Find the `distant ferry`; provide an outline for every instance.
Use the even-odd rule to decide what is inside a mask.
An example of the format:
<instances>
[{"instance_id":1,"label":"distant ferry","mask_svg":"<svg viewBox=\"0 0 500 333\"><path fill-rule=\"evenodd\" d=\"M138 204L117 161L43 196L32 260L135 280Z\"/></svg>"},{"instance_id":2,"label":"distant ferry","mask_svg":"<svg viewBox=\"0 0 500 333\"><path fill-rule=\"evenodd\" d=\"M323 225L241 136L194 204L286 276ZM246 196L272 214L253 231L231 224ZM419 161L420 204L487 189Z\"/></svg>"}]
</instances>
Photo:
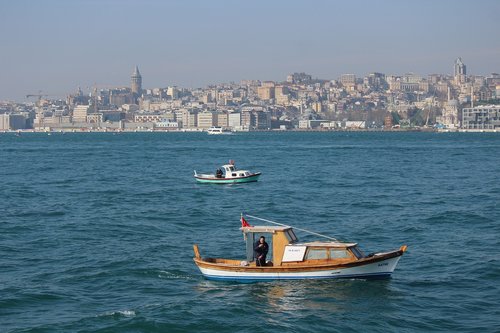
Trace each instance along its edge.
<instances>
[{"instance_id":1,"label":"distant ferry","mask_svg":"<svg viewBox=\"0 0 500 333\"><path fill-rule=\"evenodd\" d=\"M226 130L221 127L216 127L214 126L207 129L207 134L212 135L225 135L232 134L232 132L228 130Z\"/></svg>"}]
</instances>

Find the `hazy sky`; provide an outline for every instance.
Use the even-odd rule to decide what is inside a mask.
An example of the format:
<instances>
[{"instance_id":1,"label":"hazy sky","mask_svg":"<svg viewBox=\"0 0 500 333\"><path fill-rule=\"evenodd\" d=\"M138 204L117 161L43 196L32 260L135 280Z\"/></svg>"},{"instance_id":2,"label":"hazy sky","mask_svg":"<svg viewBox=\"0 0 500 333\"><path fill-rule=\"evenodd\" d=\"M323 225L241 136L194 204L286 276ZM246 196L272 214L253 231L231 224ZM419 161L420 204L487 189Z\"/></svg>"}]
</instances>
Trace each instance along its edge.
<instances>
[{"instance_id":1,"label":"hazy sky","mask_svg":"<svg viewBox=\"0 0 500 333\"><path fill-rule=\"evenodd\" d=\"M130 86L130 74L137 63L142 74L144 88L163 87L174 85L182 87L200 87L210 83L238 81L243 79L284 80L289 73L304 71L318 78L334 79L343 73L354 73L360 76L375 71L391 74L413 72L425 75L432 73L451 73L454 60L461 55L469 74L487 74L500 71L500 0L358 0L331 1L255 0L175 0L0 0L0 100L26 101L25 95L41 90L47 94L62 95L94 85Z\"/></svg>"}]
</instances>

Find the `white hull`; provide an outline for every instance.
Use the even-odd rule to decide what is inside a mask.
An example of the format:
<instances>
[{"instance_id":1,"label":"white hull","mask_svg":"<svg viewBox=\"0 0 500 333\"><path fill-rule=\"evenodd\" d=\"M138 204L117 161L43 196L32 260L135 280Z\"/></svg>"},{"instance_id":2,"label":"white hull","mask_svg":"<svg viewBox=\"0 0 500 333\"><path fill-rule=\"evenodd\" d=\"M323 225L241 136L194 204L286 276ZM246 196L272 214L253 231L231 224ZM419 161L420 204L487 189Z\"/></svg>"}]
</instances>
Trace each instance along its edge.
<instances>
[{"instance_id":1,"label":"white hull","mask_svg":"<svg viewBox=\"0 0 500 333\"><path fill-rule=\"evenodd\" d=\"M361 278L388 277L394 270L401 256L397 256L389 259L359 266L336 269L318 270L303 272L272 272L238 271L222 270L204 267L199 267L200 270L207 279L220 280L243 281L273 280L292 279L319 279L342 278Z\"/></svg>"},{"instance_id":2,"label":"white hull","mask_svg":"<svg viewBox=\"0 0 500 333\"><path fill-rule=\"evenodd\" d=\"M207 132L208 135L230 135L234 133L231 132Z\"/></svg>"},{"instance_id":3,"label":"white hull","mask_svg":"<svg viewBox=\"0 0 500 333\"><path fill-rule=\"evenodd\" d=\"M212 127L208 129L207 132L208 135L228 135L232 134L232 132L225 130L224 131L222 127Z\"/></svg>"}]
</instances>

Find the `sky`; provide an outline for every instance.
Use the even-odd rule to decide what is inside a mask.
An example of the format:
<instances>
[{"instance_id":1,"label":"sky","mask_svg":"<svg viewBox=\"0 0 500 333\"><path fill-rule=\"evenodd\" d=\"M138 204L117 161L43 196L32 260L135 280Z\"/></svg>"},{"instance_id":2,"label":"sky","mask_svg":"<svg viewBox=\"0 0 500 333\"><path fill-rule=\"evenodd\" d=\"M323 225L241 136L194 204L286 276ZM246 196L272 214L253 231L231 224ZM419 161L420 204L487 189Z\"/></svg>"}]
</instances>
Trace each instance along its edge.
<instances>
[{"instance_id":1,"label":"sky","mask_svg":"<svg viewBox=\"0 0 500 333\"><path fill-rule=\"evenodd\" d=\"M500 71L500 18L500 0L343 0L303 0L77 0L0 0L0 100L26 101L26 94L41 93L62 97L81 88L85 91L90 87L129 86L133 68L137 65L143 77L143 88L165 87L174 85L188 88L201 87L211 84L249 79L282 81L292 72L305 72L320 79L337 79L342 73L353 73L361 77L371 72L390 74L416 73L425 76L432 73L452 74L454 60L460 56L467 66L468 74L485 75Z\"/></svg>"}]
</instances>

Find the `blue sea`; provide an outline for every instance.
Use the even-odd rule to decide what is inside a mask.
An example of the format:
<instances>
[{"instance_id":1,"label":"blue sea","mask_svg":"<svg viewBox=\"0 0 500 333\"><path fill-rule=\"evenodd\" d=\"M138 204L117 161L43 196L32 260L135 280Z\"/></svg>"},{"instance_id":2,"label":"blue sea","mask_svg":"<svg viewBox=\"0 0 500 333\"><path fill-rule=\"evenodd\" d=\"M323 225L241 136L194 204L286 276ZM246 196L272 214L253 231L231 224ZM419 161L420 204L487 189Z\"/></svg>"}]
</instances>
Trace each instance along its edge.
<instances>
[{"instance_id":1,"label":"blue sea","mask_svg":"<svg viewBox=\"0 0 500 333\"><path fill-rule=\"evenodd\" d=\"M89 133L0 135L0 332L388 332L500 332L500 135L495 133L265 132L215 136L198 133ZM367 253L409 246L390 280L318 280L265 282L246 284L204 280L193 262L192 244L197 243L203 256L245 258L239 219L242 212L355 242ZM196 184L192 172L213 172L231 158L239 168L263 172L259 182L233 185ZM299 239L307 241L317 237L298 232Z\"/></svg>"}]
</instances>

